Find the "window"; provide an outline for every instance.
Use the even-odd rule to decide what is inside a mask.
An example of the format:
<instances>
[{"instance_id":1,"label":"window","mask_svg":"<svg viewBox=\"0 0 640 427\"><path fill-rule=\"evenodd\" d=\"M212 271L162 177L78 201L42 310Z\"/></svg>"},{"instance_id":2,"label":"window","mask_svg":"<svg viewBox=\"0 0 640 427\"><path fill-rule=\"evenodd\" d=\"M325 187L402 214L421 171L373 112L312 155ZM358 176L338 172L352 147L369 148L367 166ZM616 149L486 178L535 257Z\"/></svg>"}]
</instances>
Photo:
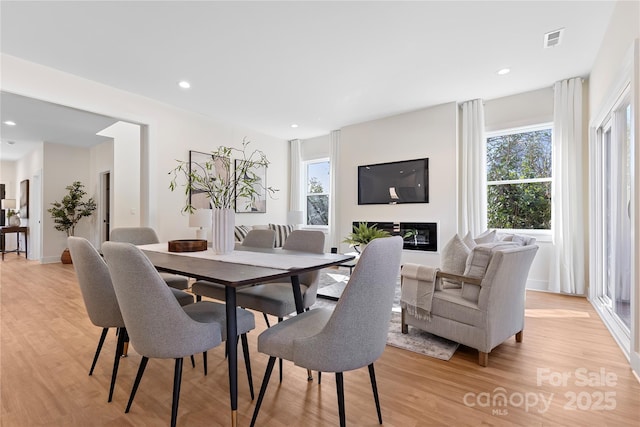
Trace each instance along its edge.
<instances>
[{"instance_id":1,"label":"window","mask_svg":"<svg viewBox=\"0 0 640 427\"><path fill-rule=\"evenodd\" d=\"M552 125L548 124L532 127L514 129L489 134L487 138L487 219L489 228L528 230L551 230L552 153Z\"/></svg>"},{"instance_id":2,"label":"window","mask_svg":"<svg viewBox=\"0 0 640 427\"><path fill-rule=\"evenodd\" d=\"M305 172L306 220L306 225L311 226L328 226L329 222L330 176L330 163L328 159L324 159L306 162Z\"/></svg>"}]
</instances>

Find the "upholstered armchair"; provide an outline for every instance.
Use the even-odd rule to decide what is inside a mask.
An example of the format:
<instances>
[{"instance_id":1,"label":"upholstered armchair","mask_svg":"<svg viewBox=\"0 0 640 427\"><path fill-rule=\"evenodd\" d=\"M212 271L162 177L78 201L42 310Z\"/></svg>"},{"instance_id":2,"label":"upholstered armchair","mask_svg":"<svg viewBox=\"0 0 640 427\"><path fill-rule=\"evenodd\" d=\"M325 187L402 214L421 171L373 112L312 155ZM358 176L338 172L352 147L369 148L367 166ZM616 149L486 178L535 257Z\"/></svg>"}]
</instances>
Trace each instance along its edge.
<instances>
[{"instance_id":1,"label":"upholstered armchair","mask_svg":"<svg viewBox=\"0 0 640 427\"><path fill-rule=\"evenodd\" d=\"M538 248L535 244L521 245L511 242L496 242L488 244L480 244L471 249L467 258L463 274L449 272L414 264L404 264L402 271L402 331L407 334L409 325L478 350L480 366L488 366L488 353L514 334L517 342L521 342L523 336L525 301L525 288L529 271Z\"/></svg>"}]
</instances>

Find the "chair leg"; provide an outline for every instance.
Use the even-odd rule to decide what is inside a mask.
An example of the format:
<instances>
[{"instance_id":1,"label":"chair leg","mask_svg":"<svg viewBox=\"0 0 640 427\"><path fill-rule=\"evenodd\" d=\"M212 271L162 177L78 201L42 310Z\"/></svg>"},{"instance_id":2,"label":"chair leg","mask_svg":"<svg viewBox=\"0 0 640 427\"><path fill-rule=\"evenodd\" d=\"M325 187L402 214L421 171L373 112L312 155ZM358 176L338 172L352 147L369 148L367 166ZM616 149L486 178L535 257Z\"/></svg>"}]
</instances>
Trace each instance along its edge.
<instances>
[{"instance_id":1,"label":"chair leg","mask_svg":"<svg viewBox=\"0 0 640 427\"><path fill-rule=\"evenodd\" d=\"M108 332L108 328L103 328L99 342L97 347L91 367L89 372L89 376L91 376L93 372L101 351L104 342L107 334Z\"/></svg>"},{"instance_id":2,"label":"chair leg","mask_svg":"<svg viewBox=\"0 0 640 427\"><path fill-rule=\"evenodd\" d=\"M195 368L195 359L193 355L191 355L190 358L192 366L192 368Z\"/></svg>"},{"instance_id":3,"label":"chair leg","mask_svg":"<svg viewBox=\"0 0 640 427\"><path fill-rule=\"evenodd\" d=\"M140 382L144 372L149 359L145 356L142 357L134 383L127 406L126 405L125 413L129 412Z\"/></svg>"},{"instance_id":4,"label":"chair leg","mask_svg":"<svg viewBox=\"0 0 640 427\"><path fill-rule=\"evenodd\" d=\"M515 339L517 343L521 343L523 339L523 331L516 332Z\"/></svg>"},{"instance_id":5,"label":"chair leg","mask_svg":"<svg viewBox=\"0 0 640 427\"><path fill-rule=\"evenodd\" d=\"M343 372L335 372L336 379L336 383L338 402L340 425L341 427L345 427L346 423L345 418L344 395Z\"/></svg>"},{"instance_id":6,"label":"chair leg","mask_svg":"<svg viewBox=\"0 0 640 427\"><path fill-rule=\"evenodd\" d=\"M204 375L207 376L208 370L208 362L207 351L204 351L203 354L203 359Z\"/></svg>"},{"instance_id":7,"label":"chair leg","mask_svg":"<svg viewBox=\"0 0 640 427\"><path fill-rule=\"evenodd\" d=\"M241 334L241 338L243 350L243 355L245 360L245 364L248 380L250 391L251 400L254 400L254 389L253 385L250 358L249 351L248 342L246 334Z\"/></svg>"},{"instance_id":8,"label":"chair leg","mask_svg":"<svg viewBox=\"0 0 640 427\"><path fill-rule=\"evenodd\" d=\"M320 371L318 371L318 383L320 386L321 382L321 376L322 372Z\"/></svg>"},{"instance_id":9,"label":"chair leg","mask_svg":"<svg viewBox=\"0 0 640 427\"><path fill-rule=\"evenodd\" d=\"M281 384L283 377L283 361L280 357L279 362L279 381ZM283 319L282 317L278 317L278 323L280 323Z\"/></svg>"},{"instance_id":10,"label":"chair leg","mask_svg":"<svg viewBox=\"0 0 640 427\"><path fill-rule=\"evenodd\" d=\"M404 334L408 334L408 326L405 321L405 309L401 309L401 333Z\"/></svg>"},{"instance_id":11,"label":"chair leg","mask_svg":"<svg viewBox=\"0 0 640 427\"><path fill-rule=\"evenodd\" d=\"M487 367L488 365L488 357L489 353L487 353L479 351L479 355L478 362L480 366Z\"/></svg>"},{"instance_id":12,"label":"chair leg","mask_svg":"<svg viewBox=\"0 0 640 427\"><path fill-rule=\"evenodd\" d=\"M381 411L378 392L377 387L374 368L374 364L372 362L368 367L374 397L378 418L379 424L383 424L382 420Z\"/></svg>"},{"instance_id":13,"label":"chair leg","mask_svg":"<svg viewBox=\"0 0 640 427\"><path fill-rule=\"evenodd\" d=\"M268 383L275 363L276 357L270 356L265 373L263 380L254 412L251 422L250 426L254 427L258 414Z\"/></svg>"},{"instance_id":14,"label":"chair leg","mask_svg":"<svg viewBox=\"0 0 640 427\"><path fill-rule=\"evenodd\" d=\"M270 327L270 324L267 314L263 312L263 316L265 321L268 328Z\"/></svg>"},{"instance_id":15,"label":"chair leg","mask_svg":"<svg viewBox=\"0 0 640 427\"><path fill-rule=\"evenodd\" d=\"M200 295L196 295L196 302L200 302L202 300L202 296Z\"/></svg>"},{"instance_id":16,"label":"chair leg","mask_svg":"<svg viewBox=\"0 0 640 427\"><path fill-rule=\"evenodd\" d=\"M179 399L181 380L182 375L183 359L181 358L176 358L175 361L174 384L173 387L172 410L171 419L171 427L175 427L176 425Z\"/></svg>"},{"instance_id":17,"label":"chair leg","mask_svg":"<svg viewBox=\"0 0 640 427\"><path fill-rule=\"evenodd\" d=\"M111 402L115 385L119 364L120 358L122 354L123 349L125 340L128 339L127 333L125 328L121 328L118 338L117 343L113 366L112 375L109 393L108 402Z\"/></svg>"}]
</instances>

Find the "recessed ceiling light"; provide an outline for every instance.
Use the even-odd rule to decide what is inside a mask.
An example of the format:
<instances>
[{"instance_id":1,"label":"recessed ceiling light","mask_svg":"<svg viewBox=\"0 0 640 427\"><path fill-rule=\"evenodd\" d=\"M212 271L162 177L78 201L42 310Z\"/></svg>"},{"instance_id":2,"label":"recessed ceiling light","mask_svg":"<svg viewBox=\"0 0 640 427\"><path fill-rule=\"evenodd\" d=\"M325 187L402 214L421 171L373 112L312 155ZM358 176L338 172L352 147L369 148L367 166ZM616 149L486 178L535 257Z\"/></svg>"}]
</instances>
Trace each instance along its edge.
<instances>
[{"instance_id":1,"label":"recessed ceiling light","mask_svg":"<svg viewBox=\"0 0 640 427\"><path fill-rule=\"evenodd\" d=\"M184 89L188 89L192 86L191 85L188 81L183 81L185 80L178 82L179 87L183 88Z\"/></svg>"},{"instance_id":2,"label":"recessed ceiling light","mask_svg":"<svg viewBox=\"0 0 640 427\"><path fill-rule=\"evenodd\" d=\"M511 70L508 68L504 68L497 71L498 76L499 75L505 75L509 73L510 73Z\"/></svg>"},{"instance_id":3,"label":"recessed ceiling light","mask_svg":"<svg viewBox=\"0 0 640 427\"><path fill-rule=\"evenodd\" d=\"M9 126L15 126L16 124L15 122L8 120L3 123Z\"/></svg>"},{"instance_id":4,"label":"recessed ceiling light","mask_svg":"<svg viewBox=\"0 0 640 427\"><path fill-rule=\"evenodd\" d=\"M298 124L291 124L291 128L298 128Z\"/></svg>"}]
</instances>

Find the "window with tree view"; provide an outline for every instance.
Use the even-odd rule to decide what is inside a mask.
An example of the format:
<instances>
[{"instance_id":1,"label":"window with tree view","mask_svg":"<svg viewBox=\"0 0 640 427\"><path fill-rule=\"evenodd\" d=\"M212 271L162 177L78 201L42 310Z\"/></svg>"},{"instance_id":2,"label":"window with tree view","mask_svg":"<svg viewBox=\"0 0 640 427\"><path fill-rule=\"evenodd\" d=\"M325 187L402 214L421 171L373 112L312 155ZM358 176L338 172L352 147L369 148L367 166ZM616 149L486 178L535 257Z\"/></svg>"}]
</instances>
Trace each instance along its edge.
<instances>
[{"instance_id":1,"label":"window with tree view","mask_svg":"<svg viewBox=\"0 0 640 427\"><path fill-rule=\"evenodd\" d=\"M330 176L330 162L326 160L306 162L306 225L324 226L328 226L329 212Z\"/></svg>"},{"instance_id":2,"label":"window with tree view","mask_svg":"<svg viewBox=\"0 0 640 427\"><path fill-rule=\"evenodd\" d=\"M487 213L488 227L502 229L551 229L552 152L552 125L541 126L490 134L487 139Z\"/></svg>"}]
</instances>

